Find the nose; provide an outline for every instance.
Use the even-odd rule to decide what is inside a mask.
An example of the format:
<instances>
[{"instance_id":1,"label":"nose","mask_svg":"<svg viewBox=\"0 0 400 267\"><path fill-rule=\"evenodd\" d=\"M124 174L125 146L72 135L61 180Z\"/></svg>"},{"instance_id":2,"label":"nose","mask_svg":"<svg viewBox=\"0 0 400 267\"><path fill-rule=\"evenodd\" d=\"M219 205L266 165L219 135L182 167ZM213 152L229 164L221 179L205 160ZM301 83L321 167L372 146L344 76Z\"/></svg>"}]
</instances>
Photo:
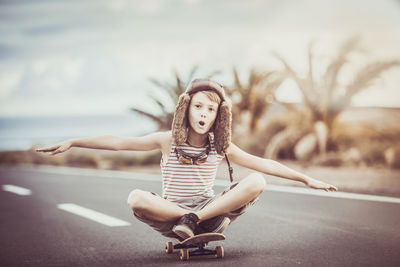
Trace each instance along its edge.
<instances>
[{"instance_id":1,"label":"nose","mask_svg":"<svg viewBox=\"0 0 400 267\"><path fill-rule=\"evenodd\" d=\"M203 119L207 118L207 109L203 107L203 108L200 109L198 115L200 115L200 118Z\"/></svg>"}]
</instances>

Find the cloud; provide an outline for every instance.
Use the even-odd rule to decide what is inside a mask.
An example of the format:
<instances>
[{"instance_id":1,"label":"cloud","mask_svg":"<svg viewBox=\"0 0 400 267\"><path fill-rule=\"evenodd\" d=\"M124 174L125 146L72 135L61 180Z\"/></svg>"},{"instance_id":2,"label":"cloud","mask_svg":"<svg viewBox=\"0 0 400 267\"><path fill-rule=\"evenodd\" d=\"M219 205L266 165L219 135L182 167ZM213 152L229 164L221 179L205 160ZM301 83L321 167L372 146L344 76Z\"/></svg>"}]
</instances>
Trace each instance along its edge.
<instances>
[{"instance_id":1,"label":"cloud","mask_svg":"<svg viewBox=\"0 0 400 267\"><path fill-rule=\"evenodd\" d=\"M252 66L279 68L283 67L269 54L272 50L277 51L287 58L301 74L306 71L306 48L311 39L316 38L321 48L319 55L325 63L337 50L337 46L353 32L365 32L364 37L367 56L382 59L399 57L400 35L400 7L395 1L324 1L310 0L298 2L294 1L206 1L155 0L149 1L26 1L22 4L11 2L7 4L0 3L0 87L1 102L8 101L7 109L0 108L0 113L29 112L28 106L36 112L60 112L55 104L61 98L66 99L83 98L88 112L101 109L95 99L111 99L115 95L114 101L121 101L120 109L130 101L145 101L138 92L146 92L152 87L147 78L154 77L163 81L173 81L173 69L178 69L181 74L186 75L194 64L199 64L202 73L220 70L224 73L217 78L224 82L232 82L232 66L236 66L244 77ZM386 76L387 97L390 101L400 103L396 80L397 72L391 72ZM294 86L289 83L280 92L280 98L295 101ZM112 104L112 109L118 108L118 104ZM63 107L63 112L73 111ZM323 70L325 65L316 66Z\"/></svg>"},{"instance_id":2,"label":"cloud","mask_svg":"<svg viewBox=\"0 0 400 267\"><path fill-rule=\"evenodd\" d=\"M22 71L17 69L9 69L7 70L1 70L0 73L0 101L2 102L10 96L17 88L21 81L22 75Z\"/></svg>"},{"instance_id":3,"label":"cloud","mask_svg":"<svg viewBox=\"0 0 400 267\"><path fill-rule=\"evenodd\" d=\"M120 0L113 0L115 1L110 1L107 3L111 10L115 11L116 12L129 11L142 14L150 15L159 13L165 6L167 2L168 1L162 0L150 0L142 1Z\"/></svg>"}]
</instances>

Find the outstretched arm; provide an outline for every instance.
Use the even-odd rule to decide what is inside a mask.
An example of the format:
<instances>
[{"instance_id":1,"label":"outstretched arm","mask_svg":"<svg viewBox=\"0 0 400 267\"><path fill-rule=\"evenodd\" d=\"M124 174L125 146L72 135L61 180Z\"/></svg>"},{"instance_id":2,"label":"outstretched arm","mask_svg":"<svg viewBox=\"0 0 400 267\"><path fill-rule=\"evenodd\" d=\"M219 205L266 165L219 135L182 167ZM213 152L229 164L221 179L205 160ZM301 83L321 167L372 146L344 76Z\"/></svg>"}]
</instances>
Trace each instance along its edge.
<instances>
[{"instance_id":1,"label":"outstretched arm","mask_svg":"<svg viewBox=\"0 0 400 267\"><path fill-rule=\"evenodd\" d=\"M111 135L104 136L100 136L88 138L84 138L72 139L61 142L52 146L36 149L37 152L50 152L51 155L53 155L64 152L73 147L79 147L96 149L115 150L128 150L147 151L157 149L161 149L166 142L168 138L169 134L166 132L157 132L145 136L139 137L127 137L109 136Z\"/></svg>"},{"instance_id":2,"label":"outstretched arm","mask_svg":"<svg viewBox=\"0 0 400 267\"><path fill-rule=\"evenodd\" d=\"M247 153L232 143L229 148L227 153L231 161L235 163L244 167L258 171L263 173L280 177L297 181L302 182L308 186L315 189L322 189L326 191L337 191L337 188L335 186L319 181L299 172L292 169L276 161L268 159L261 158Z\"/></svg>"}]
</instances>

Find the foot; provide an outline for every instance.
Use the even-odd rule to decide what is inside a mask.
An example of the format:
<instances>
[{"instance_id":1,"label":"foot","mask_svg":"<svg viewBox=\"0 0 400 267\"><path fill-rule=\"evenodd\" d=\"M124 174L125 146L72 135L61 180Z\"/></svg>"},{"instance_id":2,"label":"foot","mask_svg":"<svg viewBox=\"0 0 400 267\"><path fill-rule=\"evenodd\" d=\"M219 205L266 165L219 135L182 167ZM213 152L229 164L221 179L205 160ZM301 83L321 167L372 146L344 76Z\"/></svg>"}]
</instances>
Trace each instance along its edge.
<instances>
[{"instance_id":1,"label":"foot","mask_svg":"<svg viewBox=\"0 0 400 267\"><path fill-rule=\"evenodd\" d=\"M230 222L230 218L220 215L215 217L214 217L204 221L199 224L199 233L222 233L228 226Z\"/></svg>"},{"instance_id":2,"label":"foot","mask_svg":"<svg viewBox=\"0 0 400 267\"><path fill-rule=\"evenodd\" d=\"M186 239L190 237L194 236L194 232L197 231L198 224L199 219L197 215L193 213L189 213L184 215L178 220L176 225L173 227L172 231L181 238Z\"/></svg>"}]
</instances>

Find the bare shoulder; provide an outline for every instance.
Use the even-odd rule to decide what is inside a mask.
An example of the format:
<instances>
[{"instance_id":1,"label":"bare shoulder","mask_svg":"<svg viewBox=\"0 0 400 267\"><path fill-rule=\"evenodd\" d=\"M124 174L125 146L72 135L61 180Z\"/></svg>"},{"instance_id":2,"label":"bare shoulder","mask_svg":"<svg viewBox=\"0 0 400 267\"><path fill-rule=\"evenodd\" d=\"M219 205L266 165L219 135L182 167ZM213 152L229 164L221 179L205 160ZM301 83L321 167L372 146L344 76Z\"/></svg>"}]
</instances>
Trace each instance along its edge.
<instances>
[{"instance_id":1,"label":"bare shoulder","mask_svg":"<svg viewBox=\"0 0 400 267\"><path fill-rule=\"evenodd\" d=\"M173 140L171 131L167 131L163 132L160 132L156 133L159 134L159 137L161 149L163 154L168 155L172 145L172 140Z\"/></svg>"},{"instance_id":2,"label":"bare shoulder","mask_svg":"<svg viewBox=\"0 0 400 267\"><path fill-rule=\"evenodd\" d=\"M258 163L260 158L251 154L248 153L240 148L236 145L232 143L231 143L227 150L227 156L228 154L230 160L236 164L237 164L244 167L255 170L260 171L260 163Z\"/></svg>"},{"instance_id":3,"label":"bare shoulder","mask_svg":"<svg viewBox=\"0 0 400 267\"><path fill-rule=\"evenodd\" d=\"M226 150L226 154L229 156L234 156L235 154L236 153L241 150L238 146L231 142L227 149Z\"/></svg>"},{"instance_id":4,"label":"bare shoulder","mask_svg":"<svg viewBox=\"0 0 400 267\"><path fill-rule=\"evenodd\" d=\"M165 146L171 144L172 142L172 135L171 131L166 131L162 132L158 132L154 134L157 134L160 141L161 146Z\"/></svg>"},{"instance_id":5,"label":"bare shoulder","mask_svg":"<svg viewBox=\"0 0 400 267\"><path fill-rule=\"evenodd\" d=\"M160 131L158 132L154 132L142 137L143 138L153 141L155 143L157 143L160 148L162 148L166 146L170 143L171 143L172 137L172 135L170 131Z\"/></svg>"},{"instance_id":6,"label":"bare shoulder","mask_svg":"<svg viewBox=\"0 0 400 267\"><path fill-rule=\"evenodd\" d=\"M249 157L251 155L241 149L236 145L233 143L231 143L227 149L227 155L231 158L234 163L239 162L245 160L249 160Z\"/></svg>"}]
</instances>

